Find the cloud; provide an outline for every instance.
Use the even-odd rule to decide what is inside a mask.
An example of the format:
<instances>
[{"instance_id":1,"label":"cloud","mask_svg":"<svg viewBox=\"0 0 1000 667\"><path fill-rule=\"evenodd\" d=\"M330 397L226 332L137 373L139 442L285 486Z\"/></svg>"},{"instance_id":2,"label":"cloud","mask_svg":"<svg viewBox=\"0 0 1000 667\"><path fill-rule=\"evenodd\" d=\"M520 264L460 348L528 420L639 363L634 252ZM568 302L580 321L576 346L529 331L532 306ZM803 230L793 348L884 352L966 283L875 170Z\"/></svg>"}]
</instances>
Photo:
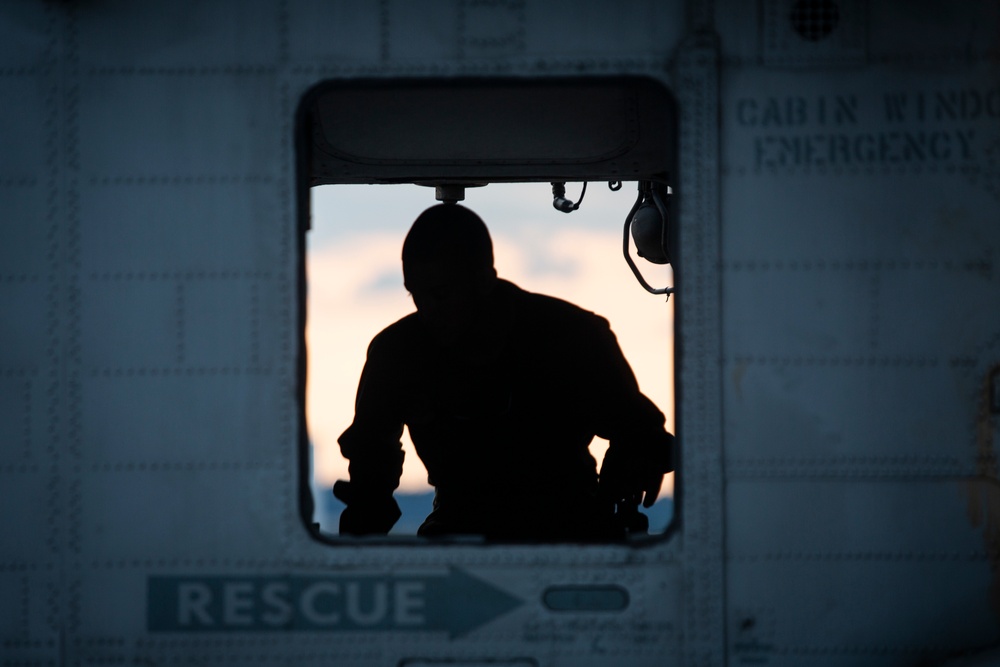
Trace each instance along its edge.
<instances>
[{"instance_id":1,"label":"cloud","mask_svg":"<svg viewBox=\"0 0 1000 667\"><path fill-rule=\"evenodd\" d=\"M400 241L397 235L385 233L356 234L344 243L329 245L308 255L307 343L308 347L307 418L314 449L315 476L325 484L347 477L346 461L341 458L336 439L351 423L357 382L364 363L368 342L385 326L413 311L413 306L400 282L399 289L370 289L384 277L400 271L397 258ZM406 485L421 485L420 479L410 474Z\"/></svg>"},{"instance_id":2,"label":"cloud","mask_svg":"<svg viewBox=\"0 0 1000 667\"><path fill-rule=\"evenodd\" d=\"M403 280L398 269L388 270L380 274L366 284L362 286L361 291L363 295L368 296L385 292L397 292L403 288Z\"/></svg>"},{"instance_id":3,"label":"cloud","mask_svg":"<svg viewBox=\"0 0 1000 667\"><path fill-rule=\"evenodd\" d=\"M352 421L354 398L368 343L381 329L414 310L403 286L399 255L404 235L418 213L434 203L432 189L413 186L331 186L313 189L313 230L309 238L307 336L309 360L307 395L308 424L315 449L315 477L322 486L348 476L336 439ZM498 273L526 289L563 298L608 318L644 392L667 414L669 428L673 431L673 304L645 292L636 282L621 255L621 226L635 196L633 192L610 193L602 184L592 184L579 211L566 215L551 208L551 188L546 184L495 184L468 190L465 204L482 215L493 235ZM427 490L426 475L407 438L403 443L407 452L401 489L409 491ZM648 282L658 286L671 284L670 269L640 262ZM591 449L599 462L607 443L597 443Z\"/></svg>"},{"instance_id":4,"label":"cloud","mask_svg":"<svg viewBox=\"0 0 1000 667\"><path fill-rule=\"evenodd\" d=\"M354 395L369 340L385 326L414 310L399 278L396 289L391 289L388 276L401 276L398 258L399 236L387 233L354 234L350 239L309 254L308 328L309 362L307 410L311 437L315 445L315 475L324 486L347 476L346 462L340 457L336 439L352 420ZM498 272L529 290L550 294L572 301L609 319L644 391L672 418L672 359L670 342L672 310L661 298L648 295L636 283L615 249L620 240L616 233L587 230L561 229L529 235L503 231L493 234ZM402 489L412 491L427 490L426 475L409 442ZM539 256L554 266L573 266L569 271L537 271ZM599 443L594 449L599 461L606 445ZM372 290L372 284L388 287Z\"/></svg>"}]
</instances>

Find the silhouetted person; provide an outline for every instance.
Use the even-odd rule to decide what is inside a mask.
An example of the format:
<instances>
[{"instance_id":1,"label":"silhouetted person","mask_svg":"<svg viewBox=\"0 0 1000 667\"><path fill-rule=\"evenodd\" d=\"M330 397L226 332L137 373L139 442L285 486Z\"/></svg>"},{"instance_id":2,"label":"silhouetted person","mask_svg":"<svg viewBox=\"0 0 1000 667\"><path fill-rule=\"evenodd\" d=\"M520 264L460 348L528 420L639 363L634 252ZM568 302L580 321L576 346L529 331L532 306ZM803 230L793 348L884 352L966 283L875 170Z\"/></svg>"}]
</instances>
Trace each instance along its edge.
<instances>
[{"instance_id":1,"label":"silhouetted person","mask_svg":"<svg viewBox=\"0 0 1000 667\"><path fill-rule=\"evenodd\" d=\"M400 439L405 423L435 491L434 508L417 533L421 535L474 534L505 540L601 540L624 536L623 522L645 519L634 510L640 501L651 507L659 492L663 474L671 470L673 437L664 430L664 415L642 394L606 320L565 301L527 292L496 276L489 232L474 212L453 203L430 207L417 218L404 241L402 255L404 282L418 310L384 329L372 340L358 390L354 423L338 439L344 456L349 460L350 483L338 482L334 493L348 504L340 519L341 534L386 534L401 515L392 495L401 477L403 456ZM611 441L599 476L588 446L595 435Z\"/></svg>"}]
</instances>

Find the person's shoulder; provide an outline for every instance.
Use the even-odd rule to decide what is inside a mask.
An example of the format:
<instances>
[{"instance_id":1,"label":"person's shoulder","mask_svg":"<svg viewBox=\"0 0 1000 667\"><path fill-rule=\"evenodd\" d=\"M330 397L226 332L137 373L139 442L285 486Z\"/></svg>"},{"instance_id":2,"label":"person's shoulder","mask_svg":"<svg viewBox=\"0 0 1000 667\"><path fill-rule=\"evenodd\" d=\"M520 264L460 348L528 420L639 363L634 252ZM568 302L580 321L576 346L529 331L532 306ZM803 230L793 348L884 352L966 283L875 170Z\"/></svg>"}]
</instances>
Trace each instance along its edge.
<instances>
[{"instance_id":1,"label":"person's shoulder","mask_svg":"<svg viewBox=\"0 0 1000 667\"><path fill-rule=\"evenodd\" d=\"M547 326L557 326L561 324L566 326L589 327L600 329L610 329L609 321L602 316L573 303L557 297L540 293L526 291L510 283L514 290L519 304L519 308L528 319L535 320Z\"/></svg>"},{"instance_id":2,"label":"person's shoulder","mask_svg":"<svg viewBox=\"0 0 1000 667\"><path fill-rule=\"evenodd\" d=\"M414 346L419 345L420 331L415 312L414 312L387 326L374 337L369 345L368 351L369 357L373 354L380 354L391 355L399 353L407 354Z\"/></svg>"}]
</instances>

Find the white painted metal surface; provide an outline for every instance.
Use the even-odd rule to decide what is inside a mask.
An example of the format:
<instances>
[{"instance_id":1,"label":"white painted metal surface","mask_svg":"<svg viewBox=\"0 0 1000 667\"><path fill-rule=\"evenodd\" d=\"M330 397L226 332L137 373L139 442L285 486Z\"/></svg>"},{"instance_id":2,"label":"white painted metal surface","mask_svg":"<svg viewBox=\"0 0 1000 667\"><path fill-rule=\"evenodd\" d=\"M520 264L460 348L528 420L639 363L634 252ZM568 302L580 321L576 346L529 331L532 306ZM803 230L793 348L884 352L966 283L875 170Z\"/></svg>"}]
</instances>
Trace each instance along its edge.
<instances>
[{"instance_id":1,"label":"white painted metal surface","mask_svg":"<svg viewBox=\"0 0 1000 667\"><path fill-rule=\"evenodd\" d=\"M931 664L985 648L1000 640L992 593L997 562L996 371L1000 358L998 171L1000 132L996 2L908 3L872 0L579 3L450 0L432 3L257 0L252 2L50 3L25 0L0 7L0 485L0 648L5 664L261 663L363 665ZM677 524L668 539L647 546L324 544L311 538L299 511L301 253L296 180L295 112L301 95L323 79L651 76L672 91L678 104L677 414L680 443Z\"/></svg>"}]
</instances>

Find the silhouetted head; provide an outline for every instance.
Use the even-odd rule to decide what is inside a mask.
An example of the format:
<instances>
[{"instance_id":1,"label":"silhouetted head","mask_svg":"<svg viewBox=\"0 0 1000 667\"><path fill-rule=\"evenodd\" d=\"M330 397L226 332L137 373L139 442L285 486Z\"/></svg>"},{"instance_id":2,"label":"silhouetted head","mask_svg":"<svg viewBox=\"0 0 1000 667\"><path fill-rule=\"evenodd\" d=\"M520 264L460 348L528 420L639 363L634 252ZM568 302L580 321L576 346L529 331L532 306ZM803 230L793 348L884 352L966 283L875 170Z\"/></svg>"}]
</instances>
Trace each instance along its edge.
<instances>
[{"instance_id":1,"label":"silhouetted head","mask_svg":"<svg viewBox=\"0 0 1000 667\"><path fill-rule=\"evenodd\" d=\"M402 252L404 284L412 296L420 318L439 341L448 344L453 343L465 333L476 316L482 300L492 289L496 281L491 240L485 224L473 211L456 204L441 204L425 210L414 222L404 241Z\"/></svg>"}]
</instances>

